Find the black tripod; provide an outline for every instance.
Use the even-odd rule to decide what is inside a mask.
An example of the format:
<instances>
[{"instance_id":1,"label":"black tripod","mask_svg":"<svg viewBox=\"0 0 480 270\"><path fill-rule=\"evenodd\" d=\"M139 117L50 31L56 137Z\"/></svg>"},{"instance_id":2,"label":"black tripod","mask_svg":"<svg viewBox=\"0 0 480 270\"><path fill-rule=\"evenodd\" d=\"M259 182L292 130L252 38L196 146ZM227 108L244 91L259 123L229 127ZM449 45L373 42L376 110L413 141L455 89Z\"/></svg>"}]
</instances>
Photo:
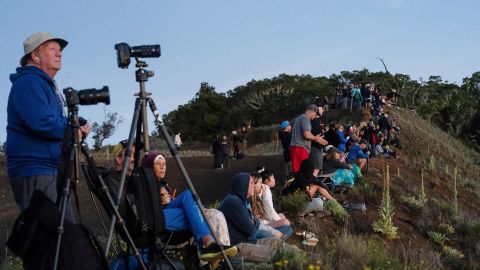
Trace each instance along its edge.
<instances>
[{"instance_id":1,"label":"black tripod","mask_svg":"<svg viewBox=\"0 0 480 270\"><path fill-rule=\"evenodd\" d=\"M131 155L131 148L135 136L136 139L135 144L137 150L140 149L142 134L143 136L144 148L145 152L150 152L147 116L147 102L155 118L154 122L159 131L166 140L168 147L178 166L181 172L186 184L190 190L196 203L201 211L201 213L209 228L216 242L219 243L217 237L213 231L212 227L205 214L203 205L183 164L163 122L159 117L159 113L154 102L150 96L152 95L146 92L145 87L145 83L149 78L154 76L154 72L143 69L149 65L135 57L136 61L136 80L140 85L140 90L136 97L135 107L128 140L125 150L125 157L122 164L122 168L115 206L118 210L126 177L128 163ZM113 216L110 224L105 254L108 254L111 243L116 217ZM225 252L220 244L219 244L223 256L229 268L234 270ZM140 159L140 151L135 151L135 168L138 167ZM176 266L170 265L174 268Z\"/></svg>"},{"instance_id":2,"label":"black tripod","mask_svg":"<svg viewBox=\"0 0 480 270\"><path fill-rule=\"evenodd\" d=\"M98 170L97 166L86 145L82 145L79 137L80 123L78 115L78 108L79 100L77 92L66 89L65 94L67 98L69 127L66 131L63 144L63 148L68 150L66 157L68 158L61 166L59 176L59 181L64 181L64 185L61 191L60 208L60 219L57 231L58 231L53 270L57 270L62 239L64 231L65 218L71 192L75 184L79 179L79 161L80 147L89 165L93 173L95 178L99 183L100 188L108 199L110 206L114 213L115 217L118 217L121 227L126 236L128 242L133 248L134 253L143 269L147 269L141 258L140 254L136 248L132 239L110 195L103 179Z\"/></svg>"}]
</instances>

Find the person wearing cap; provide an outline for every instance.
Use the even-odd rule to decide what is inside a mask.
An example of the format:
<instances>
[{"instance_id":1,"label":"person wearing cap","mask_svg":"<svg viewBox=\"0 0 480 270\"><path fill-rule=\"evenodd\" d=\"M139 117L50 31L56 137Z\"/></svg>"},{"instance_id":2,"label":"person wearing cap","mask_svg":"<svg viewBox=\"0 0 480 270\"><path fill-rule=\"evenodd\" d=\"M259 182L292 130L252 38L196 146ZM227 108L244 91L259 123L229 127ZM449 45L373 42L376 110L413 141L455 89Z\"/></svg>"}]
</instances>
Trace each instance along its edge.
<instances>
[{"instance_id":1,"label":"person wearing cap","mask_svg":"<svg viewBox=\"0 0 480 270\"><path fill-rule=\"evenodd\" d=\"M16 202L22 211L26 208L35 189L41 190L53 201L57 200L56 180L60 163L62 142L67 124L67 119L63 109L65 102L55 83L54 78L61 68L62 51L67 46L68 42L49 33L41 32L28 37L23 44L24 53L20 60L20 65L10 77L12 84L8 99L7 112L7 133L6 148L8 177ZM90 131L90 125L81 126L81 131L87 135Z\"/></svg>"},{"instance_id":2,"label":"person wearing cap","mask_svg":"<svg viewBox=\"0 0 480 270\"><path fill-rule=\"evenodd\" d=\"M359 142L354 144L351 149L346 158L346 162L350 164L356 164L359 166L360 170L362 170L366 164L369 154L364 152L364 149L366 149L368 145L368 143L365 139L361 139Z\"/></svg>"},{"instance_id":3,"label":"person wearing cap","mask_svg":"<svg viewBox=\"0 0 480 270\"><path fill-rule=\"evenodd\" d=\"M288 121L282 121L280 125L280 129L278 133L279 138L281 142L283 150L283 154L285 170L285 176L289 175L290 174L292 169L291 164L290 147L291 137L291 133L292 127Z\"/></svg>"},{"instance_id":4,"label":"person wearing cap","mask_svg":"<svg viewBox=\"0 0 480 270\"><path fill-rule=\"evenodd\" d=\"M315 104L311 104L307 106L305 113L297 117L293 126L292 131L292 137L290 145L290 150L292 166L292 172L297 172L300 168L300 163L304 160L309 158L309 154L311 149L311 142L314 141L320 144L324 145L329 144L319 135L313 135L311 131L312 129L311 123L310 121L316 118L319 111L319 108Z\"/></svg>"}]
</instances>

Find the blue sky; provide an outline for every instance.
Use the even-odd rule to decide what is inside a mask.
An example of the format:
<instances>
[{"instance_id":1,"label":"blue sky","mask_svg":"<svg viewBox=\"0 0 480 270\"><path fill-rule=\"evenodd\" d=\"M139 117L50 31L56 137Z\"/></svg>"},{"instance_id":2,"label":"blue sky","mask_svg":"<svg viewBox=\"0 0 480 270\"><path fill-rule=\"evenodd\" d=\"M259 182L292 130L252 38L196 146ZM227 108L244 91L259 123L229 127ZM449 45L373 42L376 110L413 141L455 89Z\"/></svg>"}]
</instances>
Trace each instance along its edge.
<instances>
[{"instance_id":1,"label":"blue sky","mask_svg":"<svg viewBox=\"0 0 480 270\"><path fill-rule=\"evenodd\" d=\"M44 1L23 0L19 1L3 1L0 5L0 50L3 54L0 70L0 90L3 97L0 101L0 143L6 140L6 116L7 98L11 84L8 77L14 71L23 52L22 42L33 33L46 30L71 42L63 52L63 67L55 79L62 89L70 86L76 89L94 88L109 85L112 105L81 106L79 113L92 121L103 121L104 111L117 112L124 118L124 122L109 143L115 143L128 136L134 105L134 94L140 88L135 80L133 63L127 70L117 68L114 44L125 41L133 46L147 44L161 44L162 57L146 60L155 76L146 83L147 91L151 92L161 114L165 114L192 99L204 80L221 92L227 91L254 79L270 78L281 73L326 76L345 70L368 69L372 71L383 71L383 67L376 57L383 57L391 72L409 74L415 80L437 74L447 81L461 83L462 79L480 70L478 14L480 1L412 0L316 1L256 0L232 1L220 0L190 1L170 1L158 0L136 1L111 0L99 1Z\"/></svg>"}]
</instances>

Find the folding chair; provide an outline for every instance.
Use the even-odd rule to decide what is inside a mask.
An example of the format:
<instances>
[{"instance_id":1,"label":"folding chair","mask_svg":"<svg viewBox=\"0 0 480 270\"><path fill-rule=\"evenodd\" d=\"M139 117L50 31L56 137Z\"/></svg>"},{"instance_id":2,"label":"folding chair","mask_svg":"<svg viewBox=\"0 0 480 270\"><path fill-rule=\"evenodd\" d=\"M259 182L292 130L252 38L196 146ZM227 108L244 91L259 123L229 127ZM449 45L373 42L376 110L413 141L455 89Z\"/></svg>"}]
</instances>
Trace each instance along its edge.
<instances>
[{"instance_id":1,"label":"folding chair","mask_svg":"<svg viewBox=\"0 0 480 270\"><path fill-rule=\"evenodd\" d=\"M187 231L175 232L168 231L162 228L162 234L151 237L155 238L147 243L142 240L134 239L134 245L143 250L148 249L149 253L147 257L151 264L157 265L153 269L197 269L194 265L198 265L199 261L195 242L191 233ZM106 232L106 227L94 198L93 194L97 197L105 210L108 216L112 217L114 211L108 200L106 193L113 194L111 190L115 190L111 183L105 182L106 189L98 178L93 169L86 164L82 164L81 167L87 181L88 186L92 195L92 198L96 208L100 221ZM129 246L125 258L125 268L129 267L130 253ZM125 240L129 237L117 226L117 233ZM186 264L186 268L174 254L182 252L185 253L177 257L183 257ZM102 168L100 169L102 178L106 176L111 171ZM129 230L129 233L133 235L134 233ZM127 222L128 216L124 218ZM117 250L117 256L120 255ZM157 189L151 188L156 191Z\"/></svg>"}]
</instances>

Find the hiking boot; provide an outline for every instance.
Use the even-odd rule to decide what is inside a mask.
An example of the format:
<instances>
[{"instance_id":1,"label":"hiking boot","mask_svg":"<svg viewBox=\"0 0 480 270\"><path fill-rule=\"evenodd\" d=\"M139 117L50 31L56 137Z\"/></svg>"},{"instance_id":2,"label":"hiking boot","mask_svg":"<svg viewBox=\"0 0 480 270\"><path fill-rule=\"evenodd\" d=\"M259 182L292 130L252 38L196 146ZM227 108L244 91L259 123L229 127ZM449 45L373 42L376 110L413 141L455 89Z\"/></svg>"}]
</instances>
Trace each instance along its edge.
<instances>
[{"instance_id":1,"label":"hiking boot","mask_svg":"<svg viewBox=\"0 0 480 270\"><path fill-rule=\"evenodd\" d=\"M211 243L209 246L200 248L200 259L203 261L207 261L207 262L220 259L223 258L220 247L217 243ZM238 250L236 246L223 246L223 248L225 252L228 257L232 257L236 255L238 252Z\"/></svg>"}]
</instances>

